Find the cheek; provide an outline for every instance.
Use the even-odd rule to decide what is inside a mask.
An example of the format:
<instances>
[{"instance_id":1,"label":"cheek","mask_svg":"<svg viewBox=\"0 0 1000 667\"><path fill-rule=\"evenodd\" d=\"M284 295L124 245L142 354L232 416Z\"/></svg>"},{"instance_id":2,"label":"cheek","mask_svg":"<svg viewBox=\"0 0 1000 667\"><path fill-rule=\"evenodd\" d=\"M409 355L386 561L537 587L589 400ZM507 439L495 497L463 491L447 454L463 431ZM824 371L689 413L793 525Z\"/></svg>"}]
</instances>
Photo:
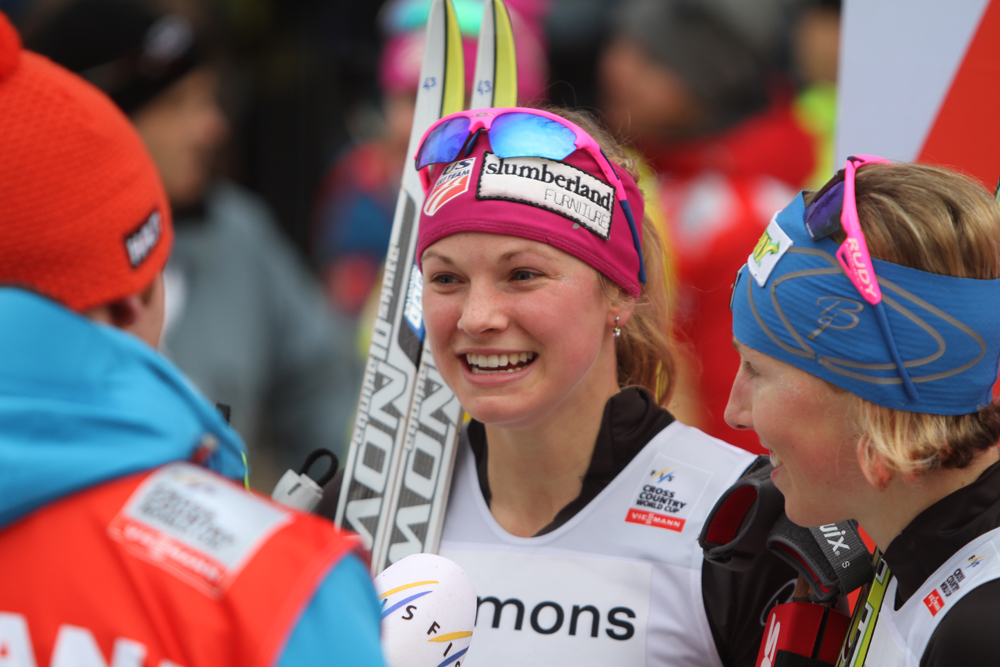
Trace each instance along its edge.
<instances>
[{"instance_id":1,"label":"cheek","mask_svg":"<svg viewBox=\"0 0 1000 667\"><path fill-rule=\"evenodd\" d=\"M828 396L820 398L800 395L788 398L784 410L789 428L786 434L786 442L797 451L796 459L800 467L810 478L831 483L839 483L843 475L852 473L856 467L850 417L848 411ZM779 411L776 419L782 419Z\"/></svg>"},{"instance_id":2,"label":"cheek","mask_svg":"<svg viewBox=\"0 0 1000 667\"><path fill-rule=\"evenodd\" d=\"M456 300L446 298L430 290L425 290L422 297L422 302L424 321L428 345L432 348L445 344L452 333L457 330L457 323L461 315L461 308Z\"/></svg>"}]
</instances>

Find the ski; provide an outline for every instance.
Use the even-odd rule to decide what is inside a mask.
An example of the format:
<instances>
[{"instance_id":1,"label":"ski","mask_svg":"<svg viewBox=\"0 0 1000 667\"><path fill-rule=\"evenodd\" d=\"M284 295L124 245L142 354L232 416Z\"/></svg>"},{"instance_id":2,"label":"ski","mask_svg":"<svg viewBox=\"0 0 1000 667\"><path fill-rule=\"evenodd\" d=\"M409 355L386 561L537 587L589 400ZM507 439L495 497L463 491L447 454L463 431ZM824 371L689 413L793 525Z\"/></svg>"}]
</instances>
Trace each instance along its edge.
<instances>
[{"instance_id":1,"label":"ski","mask_svg":"<svg viewBox=\"0 0 1000 667\"><path fill-rule=\"evenodd\" d=\"M381 570L385 557L382 547L389 524L386 502L396 491L406 431L422 350L422 337L404 321L406 299L415 295L411 281L419 211L424 201L423 189L416 170L404 169L385 265L378 309L374 325L355 423L349 447L335 519L336 523L358 533L366 547L372 550L373 574ZM434 0L427 25L425 47L406 165L412 165L418 142L431 123L442 116L463 109L465 99L462 43L456 15L450 0Z\"/></svg>"},{"instance_id":2,"label":"ski","mask_svg":"<svg viewBox=\"0 0 1000 667\"><path fill-rule=\"evenodd\" d=\"M476 109L495 107L516 107L518 89L516 63L516 54L511 23L507 9L502 0L491 0L485 3L483 19L481 24L477 49L473 88L469 108Z\"/></svg>"},{"instance_id":3,"label":"ski","mask_svg":"<svg viewBox=\"0 0 1000 667\"><path fill-rule=\"evenodd\" d=\"M372 550L372 572L378 572L408 555L421 552L436 552L440 541L463 415L459 402L440 376L430 354L422 354L407 422L399 469L383 504L385 530ZM501 0L488 0L485 4L477 48L477 59L471 108L515 105L517 96L516 63L512 29L506 7ZM415 263L411 271L404 316L409 326L423 339L424 331L420 303L422 280Z\"/></svg>"}]
</instances>

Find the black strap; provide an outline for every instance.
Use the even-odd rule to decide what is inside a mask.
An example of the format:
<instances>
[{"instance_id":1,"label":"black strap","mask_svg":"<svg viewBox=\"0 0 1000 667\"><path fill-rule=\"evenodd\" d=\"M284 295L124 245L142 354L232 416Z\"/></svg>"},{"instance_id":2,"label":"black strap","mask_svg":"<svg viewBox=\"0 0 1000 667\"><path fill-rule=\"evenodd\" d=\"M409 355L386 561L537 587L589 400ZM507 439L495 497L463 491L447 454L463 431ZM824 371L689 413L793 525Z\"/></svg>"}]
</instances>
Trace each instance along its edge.
<instances>
[{"instance_id":1,"label":"black strap","mask_svg":"<svg viewBox=\"0 0 1000 667\"><path fill-rule=\"evenodd\" d=\"M872 579L874 572L871 565L870 554L861 539L856 522L848 521L811 528L803 528L791 522L784 513L784 498L769 477L773 468L768 458L761 455L719 499L709 514L699 536L699 542L706 560L732 570L748 570L758 554L770 549L804 576L813 592L809 599L824 602L851 592Z\"/></svg>"},{"instance_id":2,"label":"black strap","mask_svg":"<svg viewBox=\"0 0 1000 667\"><path fill-rule=\"evenodd\" d=\"M707 560L733 570L746 570L750 568L755 557L765 551L768 534L778 517L784 514L784 498L770 479L772 467L768 457L761 456L757 458L734 485L723 494L712 509L698 539Z\"/></svg>"},{"instance_id":3,"label":"black strap","mask_svg":"<svg viewBox=\"0 0 1000 667\"><path fill-rule=\"evenodd\" d=\"M782 513L767 538L767 547L795 568L808 582L813 592L809 599L824 602L849 593L872 579L874 575L869 553L860 537L856 521L847 521L815 528L804 528L795 524Z\"/></svg>"}]
</instances>

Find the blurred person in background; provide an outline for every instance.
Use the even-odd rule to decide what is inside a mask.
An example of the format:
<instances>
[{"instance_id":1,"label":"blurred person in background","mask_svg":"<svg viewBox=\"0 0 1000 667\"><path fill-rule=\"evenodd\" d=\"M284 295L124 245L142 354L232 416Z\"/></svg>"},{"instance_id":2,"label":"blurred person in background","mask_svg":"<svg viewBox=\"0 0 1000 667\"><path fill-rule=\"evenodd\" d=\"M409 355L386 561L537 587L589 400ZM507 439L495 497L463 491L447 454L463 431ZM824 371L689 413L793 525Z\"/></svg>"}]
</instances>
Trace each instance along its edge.
<instances>
[{"instance_id":1,"label":"blurred person in background","mask_svg":"<svg viewBox=\"0 0 1000 667\"><path fill-rule=\"evenodd\" d=\"M375 137L360 137L335 162L325 176L318 192L313 221L313 257L319 266L331 306L348 318L367 320L361 313L380 287L381 268L386 255L409 140L424 44L424 27L429 15L431 0L391 0L381 9L379 21L384 37L378 72L382 111L374 124L378 129ZM509 0L506 4L510 13L517 51L519 98L524 104L544 101L547 70L545 40L542 24L548 3L528 0ZM463 40L467 94L472 91L478 33L485 4L483 0L453 0ZM367 352L368 331L363 327L359 341L362 356Z\"/></svg>"},{"instance_id":2,"label":"blurred person in background","mask_svg":"<svg viewBox=\"0 0 1000 667\"><path fill-rule=\"evenodd\" d=\"M106 92L132 120L161 173L175 215L176 244L165 274L167 298L163 349L211 399L231 407L232 423L249 445L255 485L268 492L285 468L298 468L307 454L320 446L341 454L355 406L361 367L352 351L353 334L350 324L330 314L320 288L290 243L277 229L271 212L259 197L232 182L214 178L213 168L229 129L217 99L222 65L211 49L219 41L203 32L199 14L173 12L151 2L120 0L81 0L60 6L42 20L28 40L32 48L80 74Z\"/></svg>"},{"instance_id":3,"label":"blurred person in background","mask_svg":"<svg viewBox=\"0 0 1000 667\"><path fill-rule=\"evenodd\" d=\"M658 174L660 199L666 213L666 234L676 262L678 309L676 316L681 340L691 345L696 361L695 390L701 413L691 422L711 434L758 452L759 444L750 434L733 432L723 420L731 378L740 362L731 345L729 301L733 276L775 211L804 184L816 168L816 141L794 114L794 86L782 80L780 54L789 37L791 10L786 0L633 0L618 11L611 36L600 57L598 77L608 128L634 143Z\"/></svg>"},{"instance_id":4,"label":"blurred person in background","mask_svg":"<svg viewBox=\"0 0 1000 667\"><path fill-rule=\"evenodd\" d=\"M837 0L804 0L798 4L791 41L791 59L792 73L798 85L799 92L795 102L795 110L798 120L813 136L817 144L816 170L808 182L809 189L817 190L825 183L834 160L834 135L836 123L836 98L839 51L841 2Z\"/></svg>"}]
</instances>

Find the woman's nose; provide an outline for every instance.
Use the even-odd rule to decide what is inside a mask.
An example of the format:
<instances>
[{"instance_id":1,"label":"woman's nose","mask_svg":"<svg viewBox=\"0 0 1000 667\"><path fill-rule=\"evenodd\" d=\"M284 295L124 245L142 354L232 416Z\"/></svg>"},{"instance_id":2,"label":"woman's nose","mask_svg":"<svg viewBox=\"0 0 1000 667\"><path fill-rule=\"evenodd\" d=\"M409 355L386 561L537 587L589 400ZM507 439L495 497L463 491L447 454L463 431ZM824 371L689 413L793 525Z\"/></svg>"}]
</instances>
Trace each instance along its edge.
<instances>
[{"instance_id":1,"label":"woman's nose","mask_svg":"<svg viewBox=\"0 0 1000 667\"><path fill-rule=\"evenodd\" d=\"M729 399L724 414L724 419L729 426L738 430L752 430L753 428L748 388L742 367L734 380Z\"/></svg>"},{"instance_id":2,"label":"woman's nose","mask_svg":"<svg viewBox=\"0 0 1000 667\"><path fill-rule=\"evenodd\" d=\"M491 285L477 285L473 284L470 288L463 307L461 316L458 322L458 327L467 334L474 336L505 330L509 319L504 315L503 299Z\"/></svg>"}]
</instances>

